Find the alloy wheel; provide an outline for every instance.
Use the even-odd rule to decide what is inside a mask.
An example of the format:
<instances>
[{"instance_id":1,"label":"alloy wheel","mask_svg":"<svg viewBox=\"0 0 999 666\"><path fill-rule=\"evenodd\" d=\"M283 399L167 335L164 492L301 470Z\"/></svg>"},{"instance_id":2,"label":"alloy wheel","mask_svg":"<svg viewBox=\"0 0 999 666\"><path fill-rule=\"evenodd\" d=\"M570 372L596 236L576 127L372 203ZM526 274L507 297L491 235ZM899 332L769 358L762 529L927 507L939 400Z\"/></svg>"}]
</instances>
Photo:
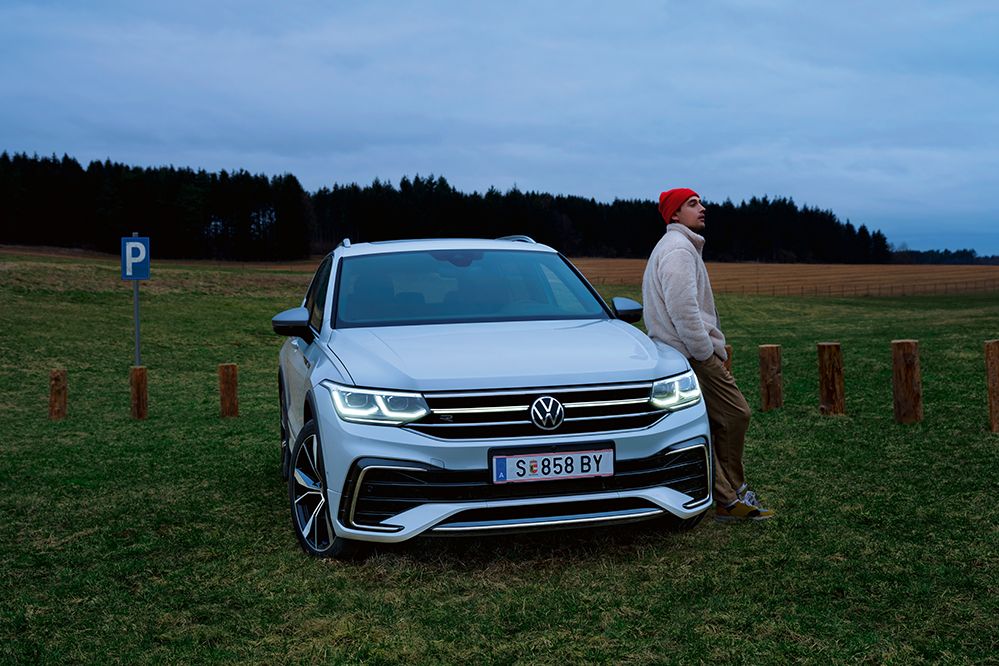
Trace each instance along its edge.
<instances>
[{"instance_id":1,"label":"alloy wheel","mask_svg":"<svg viewBox=\"0 0 999 666\"><path fill-rule=\"evenodd\" d=\"M326 495L323 485L323 469L322 452L317 435L311 435L298 447L292 472L293 496L293 503L292 507L297 529L308 546L317 553L327 550L331 545L335 535L330 521Z\"/></svg>"}]
</instances>

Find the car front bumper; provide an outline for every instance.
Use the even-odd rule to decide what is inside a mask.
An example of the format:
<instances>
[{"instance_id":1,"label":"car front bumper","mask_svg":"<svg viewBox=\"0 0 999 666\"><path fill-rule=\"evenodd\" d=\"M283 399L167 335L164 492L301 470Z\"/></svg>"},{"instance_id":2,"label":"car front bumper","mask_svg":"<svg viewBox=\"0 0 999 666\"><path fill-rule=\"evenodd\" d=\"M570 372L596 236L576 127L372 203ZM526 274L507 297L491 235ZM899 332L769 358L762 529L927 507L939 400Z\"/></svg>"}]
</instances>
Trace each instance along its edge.
<instances>
[{"instance_id":1,"label":"car front bumper","mask_svg":"<svg viewBox=\"0 0 999 666\"><path fill-rule=\"evenodd\" d=\"M683 520L703 512L711 503L711 454L706 413L702 403L670 414L646 429L584 435L552 435L524 438L445 441L403 428L349 423L339 419L331 409L318 421L326 466L326 487L338 537L379 542L400 542L419 535L448 536L577 527L590 527L648 519L669 514ZM583 444L615 448L615 476L577 481L550 481L494 486L489 480L489 454L495 448L531 451ZM392 507L382 520L373 519L357 506L385 501Z\"/></svg>"}]
</instances>

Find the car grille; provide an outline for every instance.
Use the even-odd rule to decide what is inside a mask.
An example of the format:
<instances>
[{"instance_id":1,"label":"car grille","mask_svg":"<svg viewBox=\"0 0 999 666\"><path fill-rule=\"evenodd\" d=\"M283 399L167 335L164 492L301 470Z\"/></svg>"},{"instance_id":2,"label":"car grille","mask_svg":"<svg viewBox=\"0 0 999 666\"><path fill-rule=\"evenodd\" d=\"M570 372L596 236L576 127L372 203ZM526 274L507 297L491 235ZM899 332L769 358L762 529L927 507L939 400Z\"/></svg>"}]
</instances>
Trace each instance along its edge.
<instances>
[{"instance_id":1,"label":"car grille","mask_svg":"<svg viewBox=\"0 0 999 666\"><path fill-rule=\"evenodd\" d=\"M665 486L690 496L693 504L708 497L709 474L707 444L695 441L677 445L646 458L615 460L615 476L607 477L499 484L491 483L489 470L449 470L403 463L363 460L354 466L344 491L340 512L341 522L358 527L387 528L378 524L406 510L427 503L464 502L551 497L640 489Z\"/></svg>"},{"instance_id":2,"label":"car grille","mask_svg":"<svg viewBox=\"0 0 999 666\"><path fill-rule=\"evenodd\" d=\"M427 393L423 394L432 413L406 427L424 434L443 439L486 439L598 433L647 428L666 416L666 412L655 408L649 402L652 387L650 383L640 383L578 387L563 387L455 393ZM543 430L531 421L530 406L538 397L555 397L564 407L566 420L555 430Z\"/></svg>"}]
</instances>

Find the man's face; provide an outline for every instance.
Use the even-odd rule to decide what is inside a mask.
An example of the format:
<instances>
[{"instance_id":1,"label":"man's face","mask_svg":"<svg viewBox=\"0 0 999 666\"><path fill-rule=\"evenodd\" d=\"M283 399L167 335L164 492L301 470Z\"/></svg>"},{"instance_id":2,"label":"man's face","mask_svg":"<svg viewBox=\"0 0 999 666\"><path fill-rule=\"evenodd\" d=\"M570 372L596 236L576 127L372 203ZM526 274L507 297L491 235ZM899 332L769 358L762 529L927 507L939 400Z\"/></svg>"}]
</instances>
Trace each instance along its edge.
<instances>
[{"instance_id":1,"label":"man's face","mask_svg":"<svg viewBox=\"0 0 999 666\"><path fill-rule=\"evenodd\" d=\"M705 227L705 208L698 196L693 196L686 200L672 217L672 220L679 223L695 232L703 231Z\"/></svg>"}]
</instances>

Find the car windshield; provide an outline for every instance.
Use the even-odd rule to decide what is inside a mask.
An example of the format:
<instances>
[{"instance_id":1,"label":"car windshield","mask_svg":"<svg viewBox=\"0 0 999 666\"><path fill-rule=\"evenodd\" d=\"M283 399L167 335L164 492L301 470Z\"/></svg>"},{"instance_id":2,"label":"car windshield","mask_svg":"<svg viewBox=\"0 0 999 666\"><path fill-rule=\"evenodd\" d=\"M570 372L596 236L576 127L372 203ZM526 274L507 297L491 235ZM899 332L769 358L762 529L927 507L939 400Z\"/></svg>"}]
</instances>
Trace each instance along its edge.
<instances>
[{"instance_id":1,"label":"car windshield","mask_svg":"<svg viewBox=\"0 0 999 666\"><path fill-rule=\"evenodd\" d=\"M508 250L431 250L401 252L347 257L342 260L337 285L334 327L340 328L471 322L584 319L602 319L608 316L603 306L586 285L557 253Z\"/></svg>"}]
</instances>

